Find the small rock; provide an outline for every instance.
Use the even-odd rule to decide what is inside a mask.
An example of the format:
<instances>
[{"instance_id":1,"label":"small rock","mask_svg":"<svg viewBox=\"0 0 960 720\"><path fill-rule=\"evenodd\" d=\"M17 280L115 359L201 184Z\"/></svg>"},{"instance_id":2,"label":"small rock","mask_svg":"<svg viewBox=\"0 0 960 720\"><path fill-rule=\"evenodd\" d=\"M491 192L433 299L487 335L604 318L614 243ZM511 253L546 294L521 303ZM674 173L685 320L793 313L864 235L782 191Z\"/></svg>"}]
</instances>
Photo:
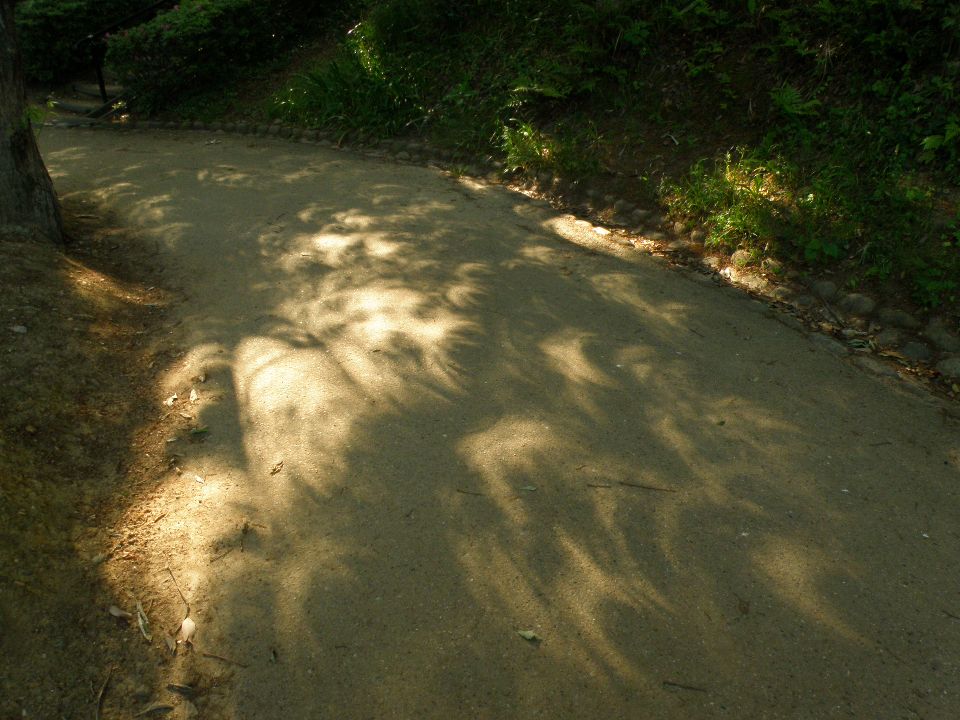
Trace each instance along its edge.
<instances>
[{"instance_id":1,"label":"small rock","mask_svg":"<svg viewBox=\"0 0 960 720\"><path fill-rule=\"evenodd\" d=\"M272 124L267 130L267 134L273 136L279 136L281 132L281 126L276 124Z\"/></svg>"},{"instance_id":2,"label":"small rock","mask_svg":"<svg viewBox=\"0 0 960 720\"><path fill-rule=\"evenodd\" d=\"M633 208L632 204L622 199L620 199L615 202L613 206L613 210L618 213L626 213L630 212Z\"/></svg>"},{"instance_id":3,"label":"small rock","mask_svg":"<svg viewBox=\"0 0 960 720\"><path fill-rule=\"evenodd\" d=\"M932 318L924 332L924 335L943 351L952 353L960 351L960 339L948 329L945 322L939 318Z\"/></svg>"},{"instance_id":4,"label":"small rock","mask_svg":"<svg viewBox=\"0 0 960 720\"><path fill-rule=\"evenodd\" d=\"M904 344L900 351L903 356L911 360L921 362L929 361L933 357L933 353L931 349L927 344L920 342L913 341Z\"/></svg>"},{"instance_id":5,"label":"small rock","mask_svg":"<svg viewBox=\"0 0 960 720\"><path fill-rule=\"evenodd\" d=\"M691 231L689 237L691 242L699 244L703 244L705 240L706 235L704 231L700 229L695 229Z\"/></svg>"},{"instance_id":6,"label":"small rock","mask_svg":"<svg viewBox=\"0 0 960 720\"><path fill-rule=\"evenodd\" d=\"M731 257L731 261L735 267L742 268L750 264L752 260L752 254L749 250L741 249L734 252Z\"/></svg>"},{"instance_id":7,"label":"small rock","mask_svg":"<svg viewBox=\"0 0 960 720\"><path fill-rule=\"evenodd\" d=\"M666 234L660 231L651 231L644 234L650 240L658 242L665 242L668 238Z\"/></svg>"},{"instance_id":8,"label":"small rock","mask_svg":"<svg viewBox=\"0 0 960 720\"><path fill-rule=\"evenodd\" d=\"M204 122L200 121L196 121L192 123L192 129L197 130L205 130L206 126Z\"/></svg>"},{"instance_id":9,"label":"small rock","mask_svg":"<svg viewBox=\"0 0 960 720\"><path fill-rule=\"evenodd\" d=\"M25 326L21 325L15 325L10 327L11 331L18 334L25 334L29 331Z\"/></svg>"},{"instance_id":10,"label":"small rock","mask_svg":"<svg viewBox=\"0 0 960 720\"><path fill-rule=\"evenodd\" d=\"M802 309L807 309L812 307L815 303L815 299L809 295L801 294L803 295L798 295L793 298L792 303L796 307Z\"/></svg>"},{"instance_id":11,"label":"small rock","mask_svg":"<svg viewBox=\"0 0 960 720\"><path fill-rule=\"evenodd\" d=\"M876 302L870 297L860 293L851 293L846 295L840 300L839 305L840 309L855 316L865 317L870 315L874 310L876 306Z\"/></svg>"},{"instance_id":12,"label":"small rock","mask_svg":"<svg viewBox=\"0 0 960 720\"><path fill-rule=\"evenodd\" d=\"M218 122L210 123L207 129L216 132L216 131L224 129L222 124Z\"/></svg>"},{"instance_id":13,"label":"small rock","mask_svg":"<svg viewBox=\"0 0 960 720\"><path fill-rule=\"evenodd\" d=\"M405 151L401 151L395 154L396 159L404 161L408 161L411 157L409 153Z\"/></svg>"},{"instance_id":14,"label":"small rock","mask_svg":"<svg viewBox=\"0 0 960 720\"><path fill-rule=\"evenodd\" d=\"M908 313L899 309L885 308L879 311L878 317L881 322L885 324L900 328L915 330L921 328L921 323Z\"/></svg>"},{"instance_id":15,"label":"small rock","mask_svg":"<svg viewBox=\"0 0 960 720\"><path fill-rule=\"evenodd\" d=\"M701 259L701 265L708 268L712 270L716 270L721 267L722 263L719 257L713 256L709 256Z\"/></svg>"},{"instance_id":16,"label":"small rock","mask_svg":"<svg viewBox=\"0 0 960 720\"><path fill-rule=\"evenodd\" d=\"M953 380L960 380L960 356L955 357L949 357L942 360L937 364L936 369L943 375Z\"/></svg>"},{"instance_id":17,"label":"small rock","mask_svg":"<svg viewBox=\"0 0 960 720\"><path fill-rule=\"evenodd\" d=\"M650 211L642 208L638 208L632 211L631 216L637 220L642 220L646 218L650 215Z\"/></svg>"},{"instance_id":18,"label":"small rock","mask_svg":"<svg viewBox=\"0 0 960 720\"><path fill-rule=\"evenodd\" d=\"M673 228L674 233L679 235L684 233L686 229L686 225L682 222L678 221L674 223Z\"/></svg>"},{"instance_id":19,"label":"small rock","mask_svg":"<svg viewBox=\"0 0 960 720\"><path fill-rule=\"evenodd\" d=\"M683 252L688 250L688 241L682 239L678 239L671 242L667 245L667 249L672 252Z\"/></svg>"},{"instance_id":20,"label":"small rock","mask_svg":"<svg viewBox=\"0 0 960 720\"><path fill-rule=\"evenodd\" d=\"M882 349L887 349L897 347L900 345L902 338L902 333L898 330L893 328L889 328L878 333L874 339L877 346Z\"/></svg>"},{"instance_id":21,"label":"small rock","mask_svg":"<svg viewBox=\"0 0 960 720\"><path fill-rule=\"evenodd\" d=\"M783 302L790 302L795 297L795 293L787 287L780 286L774 288L770 294L773 299Z\"/></svg>"},{"instance_id":22,"label":"small rock","mask_svg":"<svg viewBox=\"0 0 960 720\"><path fill-rule=\"evenodd\" d=\"M782 263L774 258L765 258L762 263L762 269L768 273L779 274L783 271Z\"/></svg>"},{"instance_id":23,"label":"small rock","mask_svg":"<svg viewBox=\"0 0 960 720\"><path fill-rule=\"evenodd\" d=\"M811 288L812 291L815 296L823 300L828 301L832 300L837 295L837 286L834 282L827 280L822 280L814 283Z\"/></svg>"}]
</instances>

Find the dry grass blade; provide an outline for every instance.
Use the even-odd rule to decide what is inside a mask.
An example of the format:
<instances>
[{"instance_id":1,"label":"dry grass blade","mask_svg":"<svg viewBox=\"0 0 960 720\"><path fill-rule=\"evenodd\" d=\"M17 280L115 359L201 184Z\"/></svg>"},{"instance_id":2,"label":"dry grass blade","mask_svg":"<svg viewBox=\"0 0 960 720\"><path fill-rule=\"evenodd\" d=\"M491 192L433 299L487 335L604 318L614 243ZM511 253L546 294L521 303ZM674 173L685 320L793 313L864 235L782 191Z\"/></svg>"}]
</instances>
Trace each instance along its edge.
<instances>
[{"instance_id":1,"label":"dry grass blade","mask_svg":"<svg viewBox=\"0 0 960 720\"><path fill-rule=\"evenodd\" d=\"M100 714L106 689L112 676L114 669L112 665L108 670L106 677L96 697L95 710L95 720L100 720Z\"/></svg>"}]
</instances>

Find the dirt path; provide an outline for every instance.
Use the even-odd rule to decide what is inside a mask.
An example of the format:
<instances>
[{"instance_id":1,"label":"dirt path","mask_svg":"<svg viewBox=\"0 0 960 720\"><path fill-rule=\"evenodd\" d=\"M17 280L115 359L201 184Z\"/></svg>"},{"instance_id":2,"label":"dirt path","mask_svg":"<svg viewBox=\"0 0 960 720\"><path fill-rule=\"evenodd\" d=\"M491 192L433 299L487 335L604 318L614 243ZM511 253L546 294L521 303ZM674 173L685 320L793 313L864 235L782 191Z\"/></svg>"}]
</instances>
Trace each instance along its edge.
<instances>
[{"instance_id":1,"label":"dirt path","mask_svg":"<svg viewBox=\"0 0 960 720\"><path fill-rule=\"evenodd\" d=\"M204 718L960 718L960 427L920 394L865 374L776 319L759 303L683 276L598 237L590 228L503 189L313 147L226 137L54 130L41 137L46 159L61 193L94 193L157 242L171 278L185 293L173 339L185 352L157 390L157 413L171 413L168 450L174 469L130 511L127 530L144 548L135 569L118 558L103 571L154 599L155 651L161 678L198 687L196 705ZM183 612L168 565L187 599L198 627L195 650L171 658L160 635L176 627ZM155 697L173 702L184 717L194 710L157 687ZM126 707L120 682L104 713Z\"/></svg>"}]
</instances>

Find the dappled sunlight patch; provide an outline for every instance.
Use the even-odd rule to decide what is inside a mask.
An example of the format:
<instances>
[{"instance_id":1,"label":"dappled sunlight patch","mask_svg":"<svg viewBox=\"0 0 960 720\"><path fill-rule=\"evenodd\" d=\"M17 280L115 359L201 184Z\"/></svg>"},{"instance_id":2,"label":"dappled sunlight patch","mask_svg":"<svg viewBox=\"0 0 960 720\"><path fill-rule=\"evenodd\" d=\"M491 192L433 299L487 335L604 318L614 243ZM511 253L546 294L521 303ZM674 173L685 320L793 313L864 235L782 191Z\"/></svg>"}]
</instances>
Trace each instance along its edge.
<instances>
[{"instance_id":1,"label":"dappled sunlight patch","mask_svg":"<svg viewBox=\"0 0 960 720\"><path fill-rule=\"evenodd\" d=\"M589 359L586 347L599 340L595 334L578 328L565 328L547 337L538 345L545 358L546 364L563 378L568 385L579 386L595 386L607 388L615 388L621 385Z\"/></svg>"},{"instance_id":2,"label":"dappled sunlight patch","mask_svg":"<svg viewBox=\"0 0 960 720\"><path fill-rule=\"evenodd\" d=\"M488 492L505 516L515 523L522 525L529 519L523 506L515 501L522 485L542 482L546 478L555 481L563 463L573 457L576 449L552 427L541 419L516 415L502 417L484 429L475 431L463 437L457 444L457 453L471 470L479 475L484 482Z\"/></svg>"},{"instance_id":3,"label":"dappled sunlight patch","mask_svg":"<svg viewBox=\"0 0 960 720\"><path fill-rule=\"evenodd\" d=\"M842 555L835 553L831 556L820 548L806 540L786 538L782 534L759 540L760 546L751 553L751 559L758 571L764 574L770 582L773 590L784 604L811 621L829 628L849 641L866 644L866 640L841 619L834 601L823 589L826 584L845 574Z\"/></svg>"},{"instance_id":4,"label":"dappled sunlight patch","mask_svg":"<svg viewBox=\"0 0 960 720\"><path fill-rule=\"evenodd\" d=\"M254 178L250 173L240 171L231 166L216 166L212 168L206 168L198 170L196 174L196 179L198 183L203 183L210 182L233 188L249 187Z\"/></svg>"},{"instance_id":5,"label":"dappled sunlight patch","mask_svg":"<svg viewBox=\"0 0 960 720\"><path fill-rule=\"evenodd\" d=\"M262 338L247 338L239 344L235 353L234 379L246 451L254 476L267 477L278 448L286 448L288 469L295 470L297 463L306 463L312 471L324 467L328 472L310 474L320 487L336 479L328 471L340 469L345 461L343 454L349 447L354 423L366 404L359 402L357 390L350 384L343 382L343 370L321 349L296 349L279 340Z\"/></svg>"}]
</instances>

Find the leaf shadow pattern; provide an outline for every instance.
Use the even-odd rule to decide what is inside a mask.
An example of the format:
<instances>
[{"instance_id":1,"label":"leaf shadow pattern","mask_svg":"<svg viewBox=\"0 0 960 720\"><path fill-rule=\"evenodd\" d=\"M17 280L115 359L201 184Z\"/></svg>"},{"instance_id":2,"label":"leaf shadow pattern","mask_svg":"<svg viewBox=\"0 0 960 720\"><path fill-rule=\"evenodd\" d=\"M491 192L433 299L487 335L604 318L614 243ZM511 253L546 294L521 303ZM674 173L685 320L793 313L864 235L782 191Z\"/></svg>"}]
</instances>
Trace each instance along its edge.
<instances>
[{"instance_id":1,"label":"leaf shadow pattern","mask_svg":"<svg viewBox=\"0 0 960 720\"><path fill-rule=\"evenodd\" d=\"M149 163L104 162L92 178L81 171L117 150L99 136L63 134L47 155L62 188L90 186L153 234L184 281L184 363L173 376L209 370L217 401L201 404L201 421L213 429L209 442L192 447L184 463L217 469L222 479L204 490L205 513L185 516L177 543L203 610L200 636L248 664L209 697L205 713L227 717L718 717L949 716L960 711L949 680L960 659L958 596L941 578L957 576L958 536L956 434L923 399L867 377L775 321L762 304L701 284L597 241L588 228L502 189L444 177L429 169L400 167L267 141L206 147L189 137L153 141ZM259 522L256 541L212 566L209 548L233 543L241 516ZM533 630L542 641L527 643L516 631Z\"/></svg>"}]
</instances>

